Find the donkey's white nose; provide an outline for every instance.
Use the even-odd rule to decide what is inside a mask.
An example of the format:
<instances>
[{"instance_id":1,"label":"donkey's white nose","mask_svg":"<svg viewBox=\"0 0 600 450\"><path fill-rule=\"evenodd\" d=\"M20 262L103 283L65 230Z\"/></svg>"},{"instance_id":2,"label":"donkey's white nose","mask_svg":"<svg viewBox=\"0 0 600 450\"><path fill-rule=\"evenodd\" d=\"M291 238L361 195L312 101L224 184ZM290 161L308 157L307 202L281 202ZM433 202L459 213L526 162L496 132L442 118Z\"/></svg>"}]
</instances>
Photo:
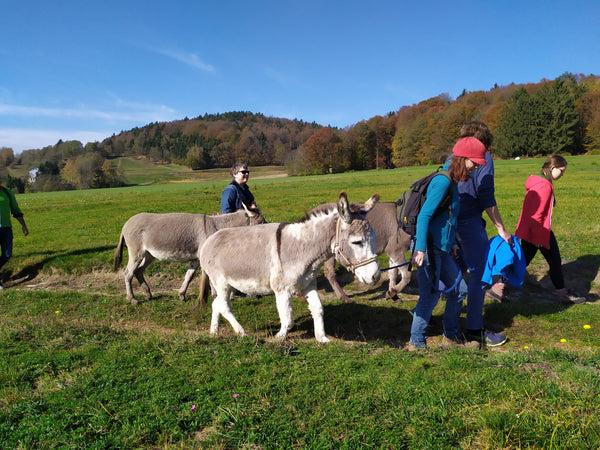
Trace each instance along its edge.
<instances>
[{"instance_id":1,"label":"donkey's white nose","mask_svg":"<svg viewBox=\"0 0 600 450\"><path fill-rule=\"evenodd\" d=\"M356 271L356 275L362 283L369 284L367 285L372 285L376 283L380 280L381 274L380 269L378 264L375 260L374 262L359 268Z\"/></svg>"}]
</instances>

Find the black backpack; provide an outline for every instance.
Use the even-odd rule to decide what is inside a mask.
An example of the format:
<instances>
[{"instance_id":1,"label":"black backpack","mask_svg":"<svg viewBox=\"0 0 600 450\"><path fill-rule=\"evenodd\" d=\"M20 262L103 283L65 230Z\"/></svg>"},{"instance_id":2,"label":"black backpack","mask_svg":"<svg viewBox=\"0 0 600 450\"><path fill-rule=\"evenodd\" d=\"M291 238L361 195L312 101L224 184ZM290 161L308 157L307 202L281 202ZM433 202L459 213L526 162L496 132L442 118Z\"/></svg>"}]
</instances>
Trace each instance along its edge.
<instances>
[{"instance_id":1,"label":"black backpack","mask_svg":"<svg viewBox=\"0 0 600 450\"><path fill-rule=\"evenodd\" d=\"M396 201L397 209L397 215L399 226L408 234L414 237L416 233L416 228L417 218L422 207L425 202L426 198L427 189L432 179L438 175L444 175L452 182L449 173L440 166L438 169L427 176L412 183L409 190L403 192L400 198ZM444 210L450 204L452 193L452 185L446 196L439 206L436 212Z\"/></svg>"}]
</instances>

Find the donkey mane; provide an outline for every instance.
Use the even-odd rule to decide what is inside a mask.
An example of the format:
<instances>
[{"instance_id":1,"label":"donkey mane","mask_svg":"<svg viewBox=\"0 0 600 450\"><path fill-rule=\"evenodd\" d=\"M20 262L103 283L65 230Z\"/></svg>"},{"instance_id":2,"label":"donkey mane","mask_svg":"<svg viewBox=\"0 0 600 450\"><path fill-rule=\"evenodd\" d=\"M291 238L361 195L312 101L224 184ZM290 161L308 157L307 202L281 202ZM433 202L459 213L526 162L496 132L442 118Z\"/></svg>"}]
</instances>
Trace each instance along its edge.
<instances>
[{"instance_id":1,"label":"donkey mane","mask_svg":"<svg viewBox=\"0 0 600 450\"><path fill-rule=\"evenodd\" d=\"M304 223L311 220L316 217L321 216L327 216L335 213L336 214L338 213L336 204L323 204L316 207L310 211L306 212L305 216L293 222L294 223Z\"/></svg>"}]
</instances>

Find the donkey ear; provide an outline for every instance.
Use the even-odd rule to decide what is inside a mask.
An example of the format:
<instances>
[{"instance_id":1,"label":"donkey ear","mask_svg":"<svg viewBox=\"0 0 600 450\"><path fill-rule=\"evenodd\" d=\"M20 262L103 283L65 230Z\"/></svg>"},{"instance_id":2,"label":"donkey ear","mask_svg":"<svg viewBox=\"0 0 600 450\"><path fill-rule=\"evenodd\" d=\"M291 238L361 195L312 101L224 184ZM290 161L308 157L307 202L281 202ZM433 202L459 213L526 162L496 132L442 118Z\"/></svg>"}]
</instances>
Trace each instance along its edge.
<instances>
[{"instance_id":1,"label":"donkey ear","mask_svg":"<svg viewBox=\"0 0 600 450\"><path fill-rule=\"evenodd\" d=\"M341 192L338 199L337 203L337 207L340 218L346 223L350 223L352 219L350 213L350 206L348 202L346 192Z\"/></svg>"},{"instance_id":2,"label":"donkey ear","mask_svg":"<svg viewBox=\"0 0 600 450\"><path fill-rule=\"evenodd\" d=\"M260 212L257 207L254 201L249 207L243 202L243 200L241 203L244 209L247 216L251 218L257 216Z\"/></svg>"},{"instance_id":3,"label":"donkey ear","mask_svg":"<svg viewBox=\"0 0 600 450\"><path fill-rule=\"evenodd\" d=\"M366 202L364 204L364 211L367 212L371 210L379 200L380 196L376 193Z\"/></svg>"}]
</instances>

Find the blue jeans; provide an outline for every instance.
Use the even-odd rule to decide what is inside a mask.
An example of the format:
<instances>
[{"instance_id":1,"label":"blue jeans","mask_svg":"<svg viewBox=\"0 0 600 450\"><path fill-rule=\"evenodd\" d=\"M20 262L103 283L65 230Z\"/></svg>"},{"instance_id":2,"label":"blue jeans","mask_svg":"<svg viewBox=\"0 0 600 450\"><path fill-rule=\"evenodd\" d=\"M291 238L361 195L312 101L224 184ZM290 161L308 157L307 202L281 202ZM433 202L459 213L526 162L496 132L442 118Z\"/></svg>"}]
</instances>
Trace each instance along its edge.
<instances>
[{"instance_id":1,"label":"blue jeans","mask_svg":"<svg viewBox=\"0 0 600 450\"><path fill-rule=\"evenodd\" d=\"M480 330L484 328L483 321L483 308L485 296L486 284L481 281L485 267L485 260L488 243L488 237L485 226L485 221L480 217L474 217L458 221L457 227L460 238L460 243L463 259L469 270L470 274L468 288L465 282L460 284L461 294L467 297L466 330Z\"/></svg>"},{"instance_id":2,"label":"blue jeans","mask_svg":"<svg viewBox=\"0 0 600 450\"><path fill-rule=\"evenodd\" d=\"M453 257L448 253L434 247L431 251L426 252L424 264L418 270L419 299L414 312L411 332L410 343L417 347L426 347L426 341L427 337L425 333L433 311L442 293L432 285L432 281L439 280L448 288L454 285L460 273L460 269ZM446 305L443 318L444 332L445 336L452 339L461 336L459 321L464 295L461 294L460 289L457 287L446 294ZM425 272L430 269L430 276ZM461 284L466 284L461 280Z\"/></svg>"},{"instance_id":3,"label":"blue jeans","mask_svg":"<svg viewBox=\"0 0 600 450\"><path fill-rule=\"evenodd\" d=\"M13 253L13 232L11 227L2 227L0 230L0 247L1 251L0 258L0 268L4 266L9 260Z\"/></svg>"}]
</instances>

